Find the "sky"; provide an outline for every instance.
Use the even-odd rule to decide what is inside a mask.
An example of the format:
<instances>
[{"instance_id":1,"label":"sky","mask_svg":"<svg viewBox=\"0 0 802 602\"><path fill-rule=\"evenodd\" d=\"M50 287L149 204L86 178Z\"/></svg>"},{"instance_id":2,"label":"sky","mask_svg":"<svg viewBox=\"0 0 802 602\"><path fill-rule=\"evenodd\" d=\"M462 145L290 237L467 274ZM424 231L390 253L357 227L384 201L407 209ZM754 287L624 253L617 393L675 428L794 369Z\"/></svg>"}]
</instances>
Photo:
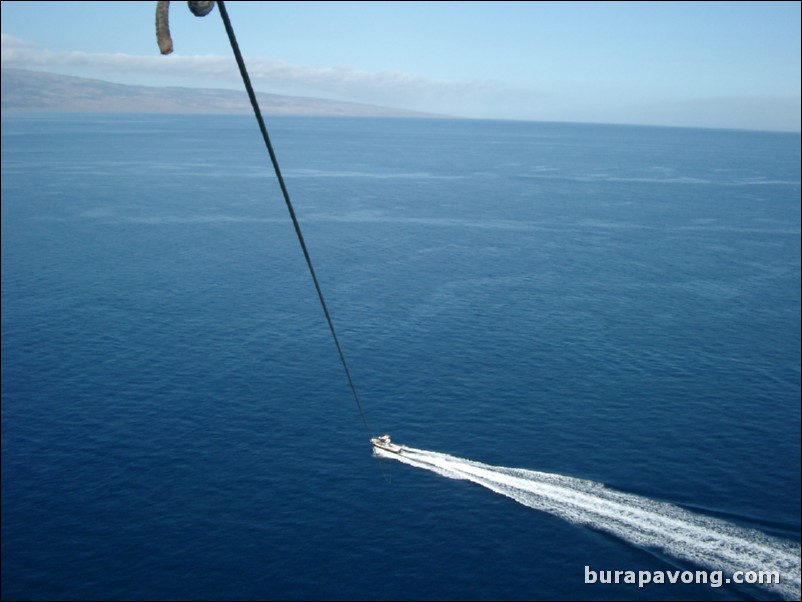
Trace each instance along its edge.
<instances>
[{"instance_id":1,"label":"sky","mask_svg":"<svg viewBox=\"0 0 802 602\"><path fill-rule=\"evenodd\" d=\"M247 2L231 0L225 3L256 89L262 92L335 99L470 118L636 124L800 132L800 22L800 2L335 2ZM217 8L203 19L192 15L184 2L171 2L170 21L175 53L161 57L155 40L155 1L30 2L2 1L2 66L38 70L128 84L243 89Z\"/></svg>"}]
</instances>

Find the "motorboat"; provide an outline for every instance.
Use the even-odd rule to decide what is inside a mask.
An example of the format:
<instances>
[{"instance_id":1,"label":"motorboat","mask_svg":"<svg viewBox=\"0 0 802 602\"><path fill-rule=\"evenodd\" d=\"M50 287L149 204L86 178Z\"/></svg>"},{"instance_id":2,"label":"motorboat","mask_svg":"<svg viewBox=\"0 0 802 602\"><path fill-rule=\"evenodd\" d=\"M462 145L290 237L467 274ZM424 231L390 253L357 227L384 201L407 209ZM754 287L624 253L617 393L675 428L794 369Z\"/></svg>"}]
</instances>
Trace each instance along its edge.
<instances>
[{"instance_id":1,"label":"motorboat","mask_svg":"<svg viewBox=\"0 0 802 602\"><path fill-rule=\"evenodd\" d=\"M371 443L376 448L393 453L400 454L402 451L402 446L392 443L391 439L388 433L378 437L374 437L370 439Z\"/></svg>"}]
</instances>

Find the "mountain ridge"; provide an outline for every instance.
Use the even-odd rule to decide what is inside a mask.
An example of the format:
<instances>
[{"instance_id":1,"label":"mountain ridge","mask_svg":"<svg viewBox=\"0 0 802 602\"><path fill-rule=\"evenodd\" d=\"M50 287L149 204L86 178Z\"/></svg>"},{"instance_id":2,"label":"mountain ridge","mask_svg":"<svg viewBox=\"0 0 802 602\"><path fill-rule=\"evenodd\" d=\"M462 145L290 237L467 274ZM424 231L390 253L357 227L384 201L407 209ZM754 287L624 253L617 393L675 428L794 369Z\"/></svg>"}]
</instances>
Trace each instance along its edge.
<instances>
[{"instance_id":1,"label":"mountain ridge","mask_svg":"<svg viewBox=\"0 0 802 602\"><path fill-rule=\"evenodd\" d=\"M2 68L0 102L1 111L39 112L172 113L241 114L250 113L252 109L244 91L209 88L165 87L119 84L102 80L56 74L47 72L13 68ZM275 115L342 116L430 118L444 116L434 114L374 105L319 98L282 95L256 92L263 112Z\"/></svg>"}]
</instances>

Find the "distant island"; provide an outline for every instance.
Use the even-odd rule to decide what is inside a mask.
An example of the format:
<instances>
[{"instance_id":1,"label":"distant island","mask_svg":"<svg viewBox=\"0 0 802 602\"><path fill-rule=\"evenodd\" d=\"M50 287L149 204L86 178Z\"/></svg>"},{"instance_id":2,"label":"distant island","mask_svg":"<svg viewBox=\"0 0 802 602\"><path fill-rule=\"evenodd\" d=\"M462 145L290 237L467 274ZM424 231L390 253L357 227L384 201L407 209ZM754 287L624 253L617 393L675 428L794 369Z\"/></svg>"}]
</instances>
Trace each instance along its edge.
<instances>
[{"instance_id":1,"label":"distant island","mask_svg":"<svg viewBox=\"0 0 802 602\"><path fill-rule=\"evenodd\" d=\"M118 84L100 80L61 75L44 72L3 67L1 74L1 111L54 112L148 113L244 114L252 111L244 91L178 87L156 87ZM438 115L378 106L316 98L257 93L261 107L266 113L276 115L399 117L443 117Z\"/></svg>"}]
</instances>

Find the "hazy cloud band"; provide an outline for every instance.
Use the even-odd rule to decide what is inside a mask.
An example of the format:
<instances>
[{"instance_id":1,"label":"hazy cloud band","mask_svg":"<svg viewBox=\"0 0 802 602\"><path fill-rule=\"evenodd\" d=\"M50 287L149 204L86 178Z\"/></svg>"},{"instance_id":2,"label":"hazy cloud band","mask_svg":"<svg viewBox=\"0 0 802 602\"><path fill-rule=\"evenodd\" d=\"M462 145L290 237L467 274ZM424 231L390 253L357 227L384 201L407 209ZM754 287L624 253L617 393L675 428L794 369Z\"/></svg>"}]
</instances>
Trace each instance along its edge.
<instances>
[{"instance_id":1,"label":"hazy cloud band","mask_svg":"<svg viewBox=\"0 0 802 602\"><path fill-rule=\"evenodd\" d=\"M341 66L321 68L290 64L285 61L251 57L246 60L254 84L277 93L288 87L297 92L304 90L310 94L326 94L372 100L386 100L389 95L401 100L451 97L455 98L482 92L487 86L477 81L440 80L421 77L399 72L372 72ZM166 76L180 80L204 80L209 84L233 86L239 81L239 75L233 58L216 55L184 56L177 54L165 57L159 55L143 56L117 53L55 52L40 48L6 34L2 34L2 66L46 70L69 68L101 74L145 74Z\"/></svg>"}]
</instances>

